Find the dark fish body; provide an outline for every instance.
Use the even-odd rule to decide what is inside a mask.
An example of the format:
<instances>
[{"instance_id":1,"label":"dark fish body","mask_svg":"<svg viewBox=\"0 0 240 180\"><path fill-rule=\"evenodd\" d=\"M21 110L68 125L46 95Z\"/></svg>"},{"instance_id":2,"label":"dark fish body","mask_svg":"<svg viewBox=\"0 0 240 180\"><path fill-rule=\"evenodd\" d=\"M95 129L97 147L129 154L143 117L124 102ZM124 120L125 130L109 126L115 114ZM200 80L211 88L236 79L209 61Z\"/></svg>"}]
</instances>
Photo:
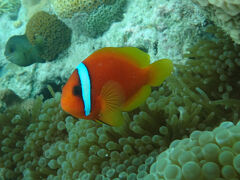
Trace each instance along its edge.
<instances>
[{"instance_id":1,"label":"dark fish body","mask_svg":"<svg viewBox=\"0 0 240 180\"><path fill-rule=\"evenodd\" d=\"M30 43L25 35L19 35L17 36L13 36L7 41L4 54L9 61L20 66L28 66L34 63L39 62L44 62L44 61L40 56L38 48Z\"/></svg>"}]
</instances>

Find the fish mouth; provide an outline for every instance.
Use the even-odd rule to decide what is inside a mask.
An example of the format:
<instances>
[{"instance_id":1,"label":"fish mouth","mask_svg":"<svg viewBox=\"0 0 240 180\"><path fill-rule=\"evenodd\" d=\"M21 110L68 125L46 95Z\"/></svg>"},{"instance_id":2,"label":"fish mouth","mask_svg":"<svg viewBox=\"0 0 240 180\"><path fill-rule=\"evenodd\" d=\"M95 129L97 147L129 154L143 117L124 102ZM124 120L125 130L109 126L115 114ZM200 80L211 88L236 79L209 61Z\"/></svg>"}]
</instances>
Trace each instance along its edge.
<instances>
[{"instance_id":1,"label":"fish mouth","mask_svg":"<svg viewBox=\"0 0 240 180\"><path fill-rule=\"evenodd\" d=\"M14 62L14 59L16 59L16 55L12 53L11 55L5 55L6 59L12 62Z\"/></svg>"},{"instance_id":2,"label":"fish mouth","mask_svg":"<svg viewBox=\"0 0 240 180\"><path fill-rule=\"evenodd\" d=\"M14 52L14 53L9 54L11 55L5 55L6 59L11 62L13 63L21 66L21 63L18 63L22 61L23 58L24 60L24 55L23 54Z\"/></svg>"}]
</instances>

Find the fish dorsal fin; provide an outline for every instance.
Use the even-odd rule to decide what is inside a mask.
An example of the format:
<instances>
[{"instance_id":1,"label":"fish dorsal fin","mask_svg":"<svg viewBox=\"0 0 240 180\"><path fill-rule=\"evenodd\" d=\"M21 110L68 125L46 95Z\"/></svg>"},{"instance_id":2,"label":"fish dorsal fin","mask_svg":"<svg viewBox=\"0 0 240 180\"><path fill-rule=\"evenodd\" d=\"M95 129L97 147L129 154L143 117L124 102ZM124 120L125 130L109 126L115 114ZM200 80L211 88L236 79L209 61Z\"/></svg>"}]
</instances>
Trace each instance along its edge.
<instances>
[{"instance_id":1,"label":"fish dorsal fin","mask_svg":"<svg viewBox=\"0 0 240 180\"><path fill-rule=\"evenodd\" d=\"M113 81L109 81L103 86L100 94L101 104L101 110L99 118L103 123L114 126L118 126L122 124L123 122L122 115L120 109L121 106L124 100L124 97L123 92L121 87L118 83Z\"/></svg>"},{"instance_id":2,"label":"fish dorsal fin","mask_svg":"<svg viewBox=\"0 0 240 180\"><path fill-rule=\"evenodd\" d=\"M116 53L121 55L126 56L128 61L131 62L139 67L143 68L148 66L150 63L150 56L146 53L139 49L135 47L106 47L101 49L97 51L100 52L111 52Z\"/></svg>"},{"instance_id":3,"label":"fish dorsal fin","mask_svg":"<svg viewBox=\"0 0 240 180\"><path fill-rule=\"evenodd\" d=\"M132 96L128 101L124 103L121 109L124 111L130 111L136 108L145 102L145 101L149 96L151 92L151 87L148 85L146 85L141 88L141 89L137 91L137 93Z\"/></svg>"}]
</instances>

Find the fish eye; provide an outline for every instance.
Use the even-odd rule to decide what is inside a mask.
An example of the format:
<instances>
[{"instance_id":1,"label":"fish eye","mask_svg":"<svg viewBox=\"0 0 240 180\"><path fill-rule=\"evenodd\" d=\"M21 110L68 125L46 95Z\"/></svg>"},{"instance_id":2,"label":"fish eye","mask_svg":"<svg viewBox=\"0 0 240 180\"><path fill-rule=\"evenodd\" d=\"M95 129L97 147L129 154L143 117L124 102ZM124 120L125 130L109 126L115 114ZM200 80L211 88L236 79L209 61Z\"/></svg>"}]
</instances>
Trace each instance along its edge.
<instances>
[{"instance_id":1,"label":"fish eye","mask_svg":"<svg viewBox=\"0 0 240 180\"><path fill-rule=\"evenodd\" d=\"M78 96L80 96L81 98L82 94L82 90L80 85L76 86L74 86L73 89L73 95Z\"/></svg>"},{"instance_id":2,"label":"fish eye","mask_svg":"<svg viewBox=\"0 0 240 180\"><path fill-rule=\"evenodd\" d=\"M12 53L16 50L15 49L12 45L9 49L9 52Z\"/></svg>"}]
</instances>

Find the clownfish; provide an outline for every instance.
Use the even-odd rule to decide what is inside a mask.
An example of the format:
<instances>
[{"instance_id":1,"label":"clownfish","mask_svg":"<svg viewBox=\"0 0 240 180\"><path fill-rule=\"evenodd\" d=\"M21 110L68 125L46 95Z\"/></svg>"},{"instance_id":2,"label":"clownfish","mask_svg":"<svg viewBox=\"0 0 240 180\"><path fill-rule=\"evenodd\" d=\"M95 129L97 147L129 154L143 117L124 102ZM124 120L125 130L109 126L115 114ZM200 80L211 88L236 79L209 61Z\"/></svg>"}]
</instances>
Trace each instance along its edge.
<instances>
[{"instance_id":1,"label":"clownfish","mask_svg":"<svg viewBox=\"0 0 240 180\"><path fill-rule=\"evenodd\" d=\"M123 122L122 111L130 111L142 105L151 92L151 86L159 86L171 73L173 69L173 63L167 59L162 59L150 64L150 58L148 54L134 47L122 47L118 48L112 47L107 47L96 51L79 64L70 77L62 89L61 104L62 109L75 117L95 121L113 126L120 126Z\"/></svg>"}]
</instances>

